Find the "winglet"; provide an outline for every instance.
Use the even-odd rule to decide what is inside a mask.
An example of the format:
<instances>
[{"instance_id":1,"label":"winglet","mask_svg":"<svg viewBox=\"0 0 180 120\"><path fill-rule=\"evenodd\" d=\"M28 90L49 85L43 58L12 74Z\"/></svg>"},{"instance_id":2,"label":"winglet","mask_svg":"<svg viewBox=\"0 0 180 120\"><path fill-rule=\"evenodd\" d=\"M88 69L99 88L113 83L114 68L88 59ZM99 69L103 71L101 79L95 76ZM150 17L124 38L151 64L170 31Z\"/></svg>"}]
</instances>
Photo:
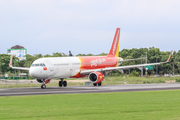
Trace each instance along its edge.
<instances>
[{"instance_id":1,"label":"winglet","mask_svg":"<svg viewBox=\"0 0 180 120\"><path fill-rule=\"evenodd\" d=\"M12 65L12 61L13 55L11 55L9 66L12 67L14 67Z\"/></svg>"},{"instance_id":2,"label":"winglet","mask_svg":"<svg viewBox=\"0 0 180 120\"><path fill-rule=\"evenodd\" d=\"M172 50L170 55L167 61L168 62L170 62L171 57L173 52L173 50Z\"/></svg>"}]
</instances>

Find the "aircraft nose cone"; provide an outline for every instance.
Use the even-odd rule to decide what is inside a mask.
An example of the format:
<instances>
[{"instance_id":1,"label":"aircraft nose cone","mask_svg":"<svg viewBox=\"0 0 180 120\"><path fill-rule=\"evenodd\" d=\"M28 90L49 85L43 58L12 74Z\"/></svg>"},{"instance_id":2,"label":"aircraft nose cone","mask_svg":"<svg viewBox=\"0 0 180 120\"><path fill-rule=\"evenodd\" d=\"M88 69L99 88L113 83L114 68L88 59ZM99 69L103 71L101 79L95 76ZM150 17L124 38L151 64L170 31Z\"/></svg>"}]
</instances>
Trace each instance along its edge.
<instances>
[{"instance_id":1,"label":"aircraft nose cone","mask_svg":"<svg viewBox=\"0 0 180 120\"><path fill-rule=\"evenodd\" d=\"M30 68L29 73L31 77L36 78L42 79L47 77L47 73L46 73L41 69L43 68L32 68L34 67Z\"/></svg>"},{"instance_id":2,"label":"aircraft nose cone","mask_svg":"<svg viewBox=\"0 0 180 120\"><path fill-rule=\"evenodd\" d=\"M31 77L37 78L38 75L36 71L31 68L30 67L29 73Z\"/></svg>"}]
</instances>

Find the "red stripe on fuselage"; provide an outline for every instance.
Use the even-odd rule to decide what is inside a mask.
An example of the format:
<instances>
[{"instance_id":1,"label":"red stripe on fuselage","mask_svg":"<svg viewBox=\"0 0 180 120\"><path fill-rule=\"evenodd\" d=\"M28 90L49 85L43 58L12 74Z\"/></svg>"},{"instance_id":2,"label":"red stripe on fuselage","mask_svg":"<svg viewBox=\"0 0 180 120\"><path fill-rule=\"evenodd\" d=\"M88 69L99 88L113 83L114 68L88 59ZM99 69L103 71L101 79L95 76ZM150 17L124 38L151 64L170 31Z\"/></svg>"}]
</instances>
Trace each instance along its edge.
<instances>
[{"instance_id":1,"label":"red stripe on fuselage","mask_svg":"<svg viewBox=\"0 0 180 120\"><path fill-rule=\"evenodd\" d=\"M81 65L80 70L84 70L97 69L105 68L110 67L115 67L117 65L118 59L117 57L113 57L101 56L89 56L85 57L77 57L80 59L81 63ZM81 75L80 72L74 76L72 76L76 78L83 77L86 75Z\"/></svg>"},{"instance_id":2,"label":"red stripe on fuselage","mask_svg":"<svg viewBox=\"0 0 180 120\"><path fill-rule=\"evenodd\" d=\"M82 62L81 65L82 63L81 68L81 70L86 69L86 70L89 69L97 69L109 67L115 67L117 63L118 60L117 57L113 57L101 56L91 56L93 57L89 56L91 57L78 57L80 58Z\"/></svg>"}]
</instances>

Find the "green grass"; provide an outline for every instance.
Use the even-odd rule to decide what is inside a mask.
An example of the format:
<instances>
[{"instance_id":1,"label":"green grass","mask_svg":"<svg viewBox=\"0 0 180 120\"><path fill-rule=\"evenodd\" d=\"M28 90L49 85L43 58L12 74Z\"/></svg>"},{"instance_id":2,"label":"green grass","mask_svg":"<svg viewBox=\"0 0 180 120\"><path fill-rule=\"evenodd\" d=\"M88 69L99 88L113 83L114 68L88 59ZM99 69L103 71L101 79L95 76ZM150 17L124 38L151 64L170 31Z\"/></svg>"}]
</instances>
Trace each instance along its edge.
<instances>
[{"instance_id":1,"label":"green grass","mask_svg":"<svg viewBox=\"0 0 180 120\"><path fill-rule=\"evenodd\" d=\"M42 85L40 84L29 84L31 83L27 84L18 83L12 84L1 84L0 82L0 89L3 88L15 88L30 87L39 87ZM59 81L60 80L55 80L54 83L49 83L45 85L48 87L59 87L58 83ZM86 84L84 83L70 83L72 82L68 83L68 86L82 86Z\"/></svg>"},{"instance_id":2,"label":"green grass","mask_svg":"<svg viewBox=\"0 0 180 120\"><path fill-rule=\"evenodd\" d=\"M47 95L27 96L5 97L0 97L0 119L3 120L10 119L17 120L15 119L22 120L26 119L33 120L50 120L55 119L59 120L60 119L65 120L63 119L72 120L98 120L96 119L103 120L143 120L180 120L180 90L171 90L169 91L157 91L135 92L111 93L86 94L73 94L61 95L63 94L55 95Z\"/></svg>"},{"instance_id":3,"label":"green grass","mask_svg":"<svg viewBox=\"0 0 180 120\"><path fill-rule=\"evenodd\" d=\"M131 77L123 76L125 77L119 76L111 76L113 77L109 76L106 76L103 82L103 85L119 84L142 84L157 83L164 83L169 80L176 80L177 82L177 79L179 83L180 81L180 77Z\"/></svg>"}]
</instances>

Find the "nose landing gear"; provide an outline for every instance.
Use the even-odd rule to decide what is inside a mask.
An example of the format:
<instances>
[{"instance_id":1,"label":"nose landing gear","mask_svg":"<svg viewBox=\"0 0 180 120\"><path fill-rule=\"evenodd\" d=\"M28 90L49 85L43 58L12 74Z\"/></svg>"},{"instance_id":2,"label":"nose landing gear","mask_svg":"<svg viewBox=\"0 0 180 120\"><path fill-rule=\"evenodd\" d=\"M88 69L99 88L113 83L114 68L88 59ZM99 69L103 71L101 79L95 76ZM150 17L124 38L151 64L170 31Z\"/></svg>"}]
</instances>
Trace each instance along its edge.
<instances>
[{"instance_id":1,"label":"nose landing gear","mask_svg":"<svg viewBox=\"0 0 180 120\"><path fill-rule=\"evenodd\" d=\"M41 86L42 89L46 89L46 85L44 84L46 84L46 80L44 79L42 79L43 84Z\"/></svg>"},{"instance_id":2,"label":"nose landing gear","mask_svg":"<svg viewBox=\"0 0 180 120\"><path fill-rule=\"evenodd\" d=\"M60 82L59 80L59 87L63 87L62 86L66 87L67 85L67 81L63 81L63 79L62 77Z\"/></svg>"},{"instance_id":3,"label":"nose landing gear","mask_svg":"<svg viewBox=\"0 0 180 120\"><path fill-rule=\"evenodd\" d=\"M44 84L40 86L42 87L40 88L45 89L46 87L46 85Z\"/></svg>"},{"instance_id":4,"label":"nose landing gear","mask_svg":"<svg viewBox=\"0 0 180 120\"><path fill-rule=\"evenodd\" d=\"M42 84L41 87L43 89L47 88L46 87L46 84L50 82L51 79L37 79L37 83L38 82Z\"/></svg>"}]
</instances>

